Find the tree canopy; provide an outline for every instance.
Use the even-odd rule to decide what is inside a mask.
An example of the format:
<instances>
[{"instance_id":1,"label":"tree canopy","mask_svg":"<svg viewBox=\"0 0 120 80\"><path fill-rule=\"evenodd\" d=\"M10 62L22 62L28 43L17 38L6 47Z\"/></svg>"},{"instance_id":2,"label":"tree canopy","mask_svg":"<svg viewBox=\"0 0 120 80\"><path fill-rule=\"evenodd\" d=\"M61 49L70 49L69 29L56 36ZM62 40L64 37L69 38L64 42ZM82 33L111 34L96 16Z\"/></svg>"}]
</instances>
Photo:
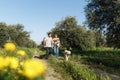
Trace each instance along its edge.
<instances>
[{"instance_id":1,"label":"tree canopy","mask_svg":"<svg viewBox=\"0 0 120 80\"><path fill-rule=\"evenodd\" d=\"M58 34L59 38L60 36L61 45L64 47L68 47L75 48L83 50L88 49L95 47L96 47L96 40L97 42L96 38L97 38L95 34L97 32L93 30L88 30L84 27L86 26L81 26L77 24L77 21L75 17L68 16L68 17L65 18L65 19L58 22L56 24L55 28L54 28L51 30L53 34ZM100 36L101 39L105 39L104 38ZM102 42L101 41L98 41L98 43ZM100 43L102 44L104 43ZM97 45L99 46L101 45Z\"/></svg>"},{"instance_id":2,"label":"tree canopy","mask_svg":"<svg viewBox=\"0 0 120 80\"><path fill-rule=\"evenodd\" d=\"M10 41L15 42L13 43L17 43L15 44L21 47L35 47L36 45L36 43L32 40L30 38L30 32L24 30L24 26L21 24L12 25L8 25L5 23L1 22L0 25L0 47L2 47L3 46L5 42Z\"/></svg>"},{"instance_id":3,"label":"tree canopy","mask_svg":"<svg viewBox=\"0 0 120 80\"><path fill-rule=\"evenodd\" d=\"M88 0L88 3L85 9L87 21L85 22L87 22L87 26L91 29L101 31L105 33L106 38L108 46L111 46L115 48L120 48L120 1L118 0Z\"/></svg>"}]
</instances>

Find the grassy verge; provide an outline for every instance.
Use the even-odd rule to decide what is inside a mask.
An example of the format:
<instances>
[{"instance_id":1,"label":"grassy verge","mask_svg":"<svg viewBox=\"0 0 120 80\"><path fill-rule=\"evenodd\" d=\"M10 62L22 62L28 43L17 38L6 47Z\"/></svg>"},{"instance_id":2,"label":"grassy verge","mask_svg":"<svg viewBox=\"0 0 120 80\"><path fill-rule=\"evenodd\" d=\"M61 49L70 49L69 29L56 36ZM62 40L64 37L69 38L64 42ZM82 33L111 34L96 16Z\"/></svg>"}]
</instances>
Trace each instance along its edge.
<instances>
[{"instance_id":1,"label":"grassy verge","mask_svg":"<svg viewBox=\"0 0 120 80\"><path fill-rule=\"evenodd\" d=\"M98 51L100 50L92 51L81 51L75 50L77 51L73 51L74 56L73 54L71 58L71 59L80 63L82 62L82 63L90 65L94 67L96 67L106 71L110 73L111 73L115 74L120 75L120 67L119 69L120 63L120 51L119 50L111 51L113 50L107 51L108 50L104 51Z\"/></svg>"},{"instance_id":2,"label":"grassy verge","mask_svg":"<svg viewBox=\"0 0 120 80\"><path fill-rule=\"evenodd\" d=\"M70 74L64 70L62 66L63 66L62 63L64 61L61 61L57 59L56 59L53 55L49 57L48 61L53 68L54 68L56 72L60 73L63 78L62 80L73 80L71 76L72 75L68 75Z\"/></svg>"},{"instance_id":3,"label":"grassy verge","mask_svg":"<svg viewBox=\"0 0 120 80\"><path fill-rule=\"evenodd\" d=\"M50 62L50 63L55 69L56 70L60 73L61 73L63 78L65 79L63 80L110 80L110 78L108 76L104 77L96 75L93 71L89 69L85 66L84 66L81 64L80 63L78 64L72 61L66 62L62 60L59 60L55 58L52 56L51 56L48 61Z\"/></svg>"}]
</instances>

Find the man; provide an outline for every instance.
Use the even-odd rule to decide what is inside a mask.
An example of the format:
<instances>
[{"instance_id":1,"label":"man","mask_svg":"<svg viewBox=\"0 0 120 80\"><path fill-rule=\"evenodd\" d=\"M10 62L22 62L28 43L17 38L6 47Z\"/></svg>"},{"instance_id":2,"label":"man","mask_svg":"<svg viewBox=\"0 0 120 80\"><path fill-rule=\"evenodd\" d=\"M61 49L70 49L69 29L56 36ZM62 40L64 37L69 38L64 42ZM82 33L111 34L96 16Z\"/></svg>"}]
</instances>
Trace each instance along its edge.
<instances>
[{"instance_id":1,"label":"man","mask_svg":"<svg viewBox=\"0 0 120 80\"><path fill-rule=\"evenodd\" d=\"M51 36L53 35L49 32L48 35L44 40L44 48L46 48L46 60L48 58L50 54L52 54L53 41Z\"/></svg>"}]
</instances>

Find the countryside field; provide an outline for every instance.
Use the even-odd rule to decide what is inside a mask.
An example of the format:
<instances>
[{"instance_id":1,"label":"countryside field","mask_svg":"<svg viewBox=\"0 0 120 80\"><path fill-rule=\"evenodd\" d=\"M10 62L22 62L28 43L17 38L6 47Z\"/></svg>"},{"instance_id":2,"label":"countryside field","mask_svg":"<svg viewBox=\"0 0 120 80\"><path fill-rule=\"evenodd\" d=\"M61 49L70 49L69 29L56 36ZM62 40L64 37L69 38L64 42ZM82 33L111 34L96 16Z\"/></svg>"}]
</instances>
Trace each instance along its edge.
<instances>
[{"instance_id":1,"label":"countryside field","mask_svg":"<svg viewBox=\"0 0 120 80\"><path fill-rule=\"evenodd\" d=\"M64 50L62 48L60 51L60 55L58 59L53 56L55 55L52 55L46 60L44 56L45 55L45 51L38 48L16 48L16 46L12 43L5 43L7 44L5 48L1 48L0 51L0 79L5 80L30 80L43 80L47 79L44 77L46 77L44 72L46 67L50 67L50 66L54 69L56 73L60 73L58 74L63 77L58 80L62 80L100 80L119 80L120 78L120 67L119 69L120 63L119 64L120 58L120 50L113 50L109 49L109 50L102 49L98 49L90 51L91 50L85 51L75 50L71 50L72 54L70 57L69 61L65 61L63 53ZM103 73L98 73L93 69L97 69L96 68L103 71ZM46 66L43 64L44 60L50 65ZM110 74L116 75L118 77L111 77ZM32 57L36 56L37 55L36 59ZM40 70L41 71L36 71L36 70ZM49 74L51 74L50 71ZM42 59L42 63L41 61ZM30 73L29 71L30 69ZM32 75L31 73L32 71Z\"/></svg>"},{"instance_id":2,"label":"countryside field","mask_svg":"<svg viewBox=\"0 0 120 80\"><path fill-rule=\"evenodd\" d=\"M120 0L1 0L0 3L0 61L0 80L120 80Z\"/></svg>"},{"instance_id":3,"label":"countryside field","mask_svg":"<svg viewBox=\"0 0 120 80\"><path fill-rule=\"evenodd\" d=\"M120 50L116 50L114 51L110 49L105 50L105 47L104 49L89 51L72 50L72 54L69 61L67 62L64 60L63 55L63 50L61 50L61 56L57 59L53 56L51 56L48 60L48 61L51 65L57 72L61 74L62 78L63 77L65 78L62 80L118 80L120 79L119 75L120 77L119 69L120 63L119 65ZM112 76L115 75L116 77Z\"/></svg>"}]
</instances>

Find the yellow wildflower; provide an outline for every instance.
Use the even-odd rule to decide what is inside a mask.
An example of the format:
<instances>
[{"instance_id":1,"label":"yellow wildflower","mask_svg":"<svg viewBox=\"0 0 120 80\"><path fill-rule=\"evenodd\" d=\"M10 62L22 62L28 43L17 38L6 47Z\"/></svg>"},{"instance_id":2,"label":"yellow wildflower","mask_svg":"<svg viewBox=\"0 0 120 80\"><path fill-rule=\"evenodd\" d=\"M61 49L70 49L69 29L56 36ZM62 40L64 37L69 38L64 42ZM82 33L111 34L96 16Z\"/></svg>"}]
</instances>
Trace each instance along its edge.
<instances>
[{"instance_id":1,"label":"yellow wildflower","mask_svg":"<svg viewBox=\"0 0 120 80\"><path fill-rule=\"evenodd\" d=\"M4 45L5 50L10 51L14 51L16 48L15 44L11 42L9 42Z\"/></svg>"},{"instance_id":2,"label":"yellow wildflower","mask_svg":"<svg viewBox=\"0 0 120 80\"><path fill-rule=\"evenodd\" d=\"M21 67L23 64L23 62L20 62Z\"/></svg>"},{"instance_id":3,"label":"yellow wildflower","mask_svg":"<svg viewBox=\"0 0 120 80\"><path fill-rule=\"evenodd\" d=\"M31 59L33 60L29 60L25 61L25 63L23 65L23 75L31 79L32 78L36 77L44 73L45 69L45 67L43 63L37 60Z\"/></svg>"},{"instance_id":4,"label":"yellow wildflower","mask_svg":"<svg viewBox=\"0 0 120 80\"><path fill-rule=\"evenodd\" d=\"M18 59L14 57L7 57L3 58L5 57L0 57L0 69L3 69L5 67L9 67L13 69L16 69L18 66Z\"/></svg>"},{"instance_id":5,"label":"yellow wildflower","mask_svg":"<svg viewBox=\"0 0 120 80\"><path fill-rule=\"evenodd\" d=\"M18 59L14 57L6 57L5 62L5 66L9 66L10 68L15 69L18 67L18 63L19 63Z\"/></svg>"},{"instance_id":6,"label":"yellow wildflower","mask_svg":"<svg viewBox=\"0 0 120 80\"><path fill-rule=\"evenodd\" d=\"M25 51L21 50L19 50L18 49L17 54L21 56L25 56L26 52L25 54Z\"/></svg>"},{"instance_id":7,"label":"yellow wildflower","mask_svg":"<svg viewBox=\"0 0 120 80\"><path fill-rule=\"evenodd\" d=\"M4 60L4 66L7 67L8 67L8 66L10 62L10 57L6 57Z\"/></svg>"},{"instance_id":8,"label":"yellow wildflower","mask_svg":"<svg viewBox=\"0 0 120 80\"><path fill-rule=\"evenodd\" d=\"M18 73L21 74L24 72L20 69L18 69Z\"/></svg>"},{"instance_id":9,"label":"yellow wildflower","mask_svg":"<svg viewBox=\"0 0 120 80\"><path fill-rule=\"evenodd\" d=\"M4 58L2 57L0 57L0 70L4 68Z\"/></svg>"}]
</instances>

